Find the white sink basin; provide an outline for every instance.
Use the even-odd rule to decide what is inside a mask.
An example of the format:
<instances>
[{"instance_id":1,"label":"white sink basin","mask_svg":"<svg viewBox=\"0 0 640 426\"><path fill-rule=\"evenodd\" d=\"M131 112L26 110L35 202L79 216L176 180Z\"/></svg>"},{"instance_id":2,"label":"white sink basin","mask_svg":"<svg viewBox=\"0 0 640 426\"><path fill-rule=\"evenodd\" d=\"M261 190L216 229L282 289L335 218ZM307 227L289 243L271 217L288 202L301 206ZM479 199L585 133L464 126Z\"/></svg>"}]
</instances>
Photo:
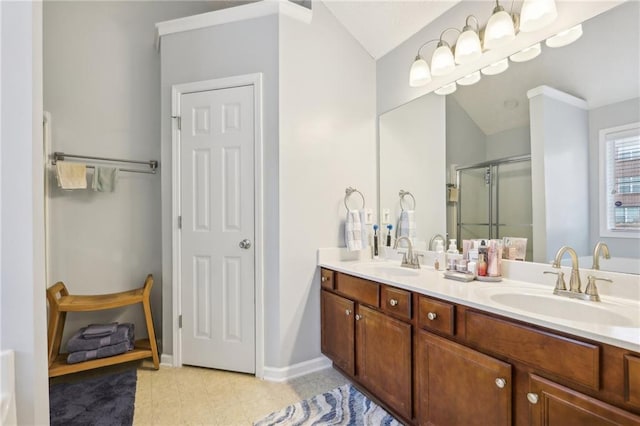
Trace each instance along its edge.
<instances>
[{"instance_id":1,"label":"white sink basin","mask_svg":"<svg viewBox=\"0 0 640 426\"><path fill-rule=\"evenodd\" d=\"M420 275L420 270L402 267L398 264L394 264L385 262L372 262L370 263L360 263L353 266L354 270L367 274L382 275L393 277L391 276L401 276L408 277Z\"/></svg>"},{"instance_id":2,"label":"white sink basin","mask_svg":"<svg viewBox=\"0 0 640 426\"><path fill-rule=\"evenodd\" d=\"M627 304L604 301L598 302L584 301L566 298L551 294L537 294L530 291L520 292L494 292L488 296L492 302L517 310L553 318L575 322L597 324L605 326L622 327L640 327L640 305Z\"/></svg>"}]
</instances>

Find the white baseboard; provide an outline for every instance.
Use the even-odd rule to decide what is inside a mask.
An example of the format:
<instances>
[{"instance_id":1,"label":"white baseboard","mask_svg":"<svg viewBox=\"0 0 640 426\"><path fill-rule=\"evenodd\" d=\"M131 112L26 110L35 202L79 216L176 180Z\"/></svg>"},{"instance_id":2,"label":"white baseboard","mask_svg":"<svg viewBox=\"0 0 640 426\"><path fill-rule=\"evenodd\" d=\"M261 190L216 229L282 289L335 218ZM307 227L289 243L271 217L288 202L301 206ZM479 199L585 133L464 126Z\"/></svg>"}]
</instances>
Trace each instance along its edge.
<instances>
[{"instance_id":1,"label":"white baseboard","mask_svg":"<svg viewBox=\"0 0 640 426\"><path fill-rule=\"evenodd\" d=\"M307 361L281 368L270 367L264 366L264 380L275 382L282 382L331 367L333 362L326 357L322 355L320 357Z\"/></svg>"},{"instance_id":2,"label":"white baseboard","mask_svg":"<svg viewBox=\"0 0 640 426\"><path fill-rule=\"evenodd\" d=\"M160 363L161 365L173 367L174 366L173 361L173 356L169 354L161 354L160 359Z\"/></svg>"}]
</instances>

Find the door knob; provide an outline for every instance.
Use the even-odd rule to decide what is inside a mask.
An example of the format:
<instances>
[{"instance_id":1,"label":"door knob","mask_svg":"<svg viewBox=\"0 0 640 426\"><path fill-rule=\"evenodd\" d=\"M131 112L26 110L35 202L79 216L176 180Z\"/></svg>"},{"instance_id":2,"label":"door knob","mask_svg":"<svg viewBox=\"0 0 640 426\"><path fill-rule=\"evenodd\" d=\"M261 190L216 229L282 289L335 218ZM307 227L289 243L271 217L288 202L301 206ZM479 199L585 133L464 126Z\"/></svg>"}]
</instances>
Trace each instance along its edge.
<instances>
[{"instance_id":1,"label":"door knob","mask_svg":"<svg viewBox=\"0 0 640 426\"><path fill-rule=\"evenodd\" d=\"M502 378L496 378L495 381L497 387L502 389L503 388L505 387L506 383L506 381Z\"/></svg>"},{"instance_id":2,"label":"door knob","mask_svg":"<svg viewBox=\"0 0 640 426\"><path fill-rule=\"evenodd\" d=\"M251 242L249 239L245 239L241 241L240 240L239 246L240 248L245 249L249 249L251 246Z\"/></svg>"},{"instance_id":3,"label":"door knob","mask_svg":"<svg viewBox=\"0 0 640 426\"><path fill-rule=\"evenodd\" d=\"M535 393L529 392L531 393L527 393L527 397L528 401L532 404L537 404L539 399L538 395Z\"/></svg>"}]
</instances>

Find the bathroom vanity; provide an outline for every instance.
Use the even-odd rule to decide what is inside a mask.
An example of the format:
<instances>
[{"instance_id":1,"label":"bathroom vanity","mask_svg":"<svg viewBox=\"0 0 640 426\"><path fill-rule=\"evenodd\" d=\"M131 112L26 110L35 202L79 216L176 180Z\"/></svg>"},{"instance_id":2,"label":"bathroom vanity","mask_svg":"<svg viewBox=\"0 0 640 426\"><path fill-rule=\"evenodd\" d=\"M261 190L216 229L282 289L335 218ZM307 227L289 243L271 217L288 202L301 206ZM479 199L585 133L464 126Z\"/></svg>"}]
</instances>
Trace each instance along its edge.
<instances>
[{"instance_id":1,"label":"bathroom vanity","mask_svg":"<svg viewBox=\"0 0 640 426\"><path fill-rule=\"evenodd\" d=\"M531 303L554 305L552 288L509 280L498 283L464 283L442 279L442 271L424 269L415 271L387 262L377 264L349 261L321 261L321 351L333 361L334 365L403 422L419 425L495 425L640 424L640 330L634 322L640 314L636 302L603 297L608 304L594 306L585 304L598 302L566 301L584 306L585 312L598 316L598 309L617 308L620 318L612 312L613 324L588 324L589 318L577 318L575 322L562 318L572 309L556 309L557 325L550 311L541 315L528 313L525 308L511 309L494 302L521 291L523 297L530 297ZM549 299L542 293L549 290Z\"/></svg>"}]
</instances>

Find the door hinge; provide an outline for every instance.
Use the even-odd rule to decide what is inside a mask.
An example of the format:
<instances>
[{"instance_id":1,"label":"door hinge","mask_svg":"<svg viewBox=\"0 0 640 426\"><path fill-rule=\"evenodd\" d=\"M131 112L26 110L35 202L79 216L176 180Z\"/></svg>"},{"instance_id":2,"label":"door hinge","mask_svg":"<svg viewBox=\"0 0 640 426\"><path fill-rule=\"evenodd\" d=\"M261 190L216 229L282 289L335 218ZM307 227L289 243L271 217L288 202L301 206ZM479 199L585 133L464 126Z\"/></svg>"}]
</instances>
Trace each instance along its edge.
<instances>
[{"instance_id":1,"label":"door hinge","mask_svg":"<svg viewBox=\"0 0 640 426\"><path fill-rule=\"evenodd\" d=\"M182 227L182 216L178 216L178 229L181 229Z\"/></svg>"},{"instance_id":2,"label":"door hinge","mask_svg":"<svg viewBox=\"0 0 640 426\"><path fill-rule=\"evenodd\" d=\"M178 130L181 130L181 116L172 116L172 118L176 119L176 122Z\"/></svg>"},{"instance_id":3,"label":"door hinge","mask_svg":"<svg viewBox=\"0 0 640 426\"><path fill-rule=\"evenodd\" d=\"M178 326L181 330L182 326L182 315L179 315L178 320Z\"/></svg>"}]
</instances>

